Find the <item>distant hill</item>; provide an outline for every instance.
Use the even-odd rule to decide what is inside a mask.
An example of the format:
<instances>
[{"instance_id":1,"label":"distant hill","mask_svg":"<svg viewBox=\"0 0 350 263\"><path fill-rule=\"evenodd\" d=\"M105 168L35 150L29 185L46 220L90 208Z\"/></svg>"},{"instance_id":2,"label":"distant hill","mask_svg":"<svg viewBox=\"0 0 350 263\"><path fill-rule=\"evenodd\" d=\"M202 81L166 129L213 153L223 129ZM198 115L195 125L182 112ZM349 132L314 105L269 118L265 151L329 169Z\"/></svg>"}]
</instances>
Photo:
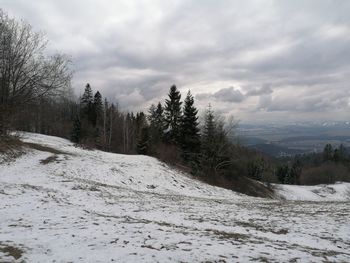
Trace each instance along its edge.
<instances>
[{"instance_id":1,"label":"distant hill","mask_svg":"<svg viewBox=\"0 0 350 263\"><path fill-rule=\"evenodd\" d=\"M274 157L287 156L292 156L296 154L312 152L321 152L326 144L329 143L336 147L341 144L349 148L350 146L350 126L349 122L328 122L316 123L310 122L308 123L295 123L286 125L268 124L248 124L242 124L237 131L238 142L248 147L253 148L259 151Z\"/></svg>"},{"instance_id":2,"label":"distant hill","mask_svg":"<svg viewBox=\"0 0 350 263\"><path fill-rule=\"evenodd\" d=\"M263 144L258 144L250 146L249 147L254 149L258 151L273 157L280 157L293 156L299 154L304 153L304 151L297 149L292 149L274 144L265 143Z\"/></svg>"}]
</instances>

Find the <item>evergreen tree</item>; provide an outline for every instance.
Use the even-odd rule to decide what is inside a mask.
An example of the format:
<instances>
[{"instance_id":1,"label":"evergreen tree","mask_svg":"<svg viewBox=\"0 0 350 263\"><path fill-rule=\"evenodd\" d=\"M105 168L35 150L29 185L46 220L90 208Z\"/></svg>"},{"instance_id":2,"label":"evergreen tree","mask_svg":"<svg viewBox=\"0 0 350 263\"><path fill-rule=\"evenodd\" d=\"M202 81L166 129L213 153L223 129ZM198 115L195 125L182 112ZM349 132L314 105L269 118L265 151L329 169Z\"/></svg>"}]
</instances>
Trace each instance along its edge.
<instances>
[{"instance_id":1,"label":"evergreen tree","mask_svg":"<svg viewBox=\"0 0 350 263\"><path fill-rule=\"evenodd\" d=\"M286 184L294 184L295 182L293 175L292 176L291 172L289 172L285 175L284 182Z\"/></svg>"},{"instance_id":2,"label":"evergreen tree","mask_svg":"<svg viewBox=\"0 0 350 263\"><path fill-rule=\"evenodd\" d=\"M323 152L323 160L326 161L331 161L333 158L333 149L331 144L326 144Z\"/></svg>"},{"instance_id":3,"label":"evergreen tree","mask_svg":"<svg viewBox=\"0 0 350 263\"><path fill-rule=\"evenodd\" d=\"M189 90L184 103L183 115L181 125L181 137L180 139L181 143L182 155L185 162L195 165L198 161L198 155L200 151L200 137L198 125L199 125L198 120L198 110L194 106L194 99Z\"/></svg>"},{"instance_id":4,"label":"evergreen tree","mask_svg":"<svg viewBox=\"0 0 350 263\"><path fill-rule=\"evenodd\" d=\"M163 137L164 130L165 126L164 109L161 103L159 101L155 112L155 125L159 133L160 137Z\"/></svg>"},{"instance_id":5,"label":"evergreen tree","mask_svg":"<svg viewBox=\"0 0 350 263\"><path fill-rule=\"evenodd\" d=\"M99 91L97 91L94 96L93 103L93 110L92 123L95 127L97 124L101 124L102 119L103 111L102 97Z\"/></svg>"},{"instance_id":6,"label":"evergreen tree","mask_svg":"<svg viewBox=\"0 0 350 263\"><path fill-rule=\"evenodd\" d=\"M253 179L257 180L261 180L264 172L266 169L266 163L263 158L258 158L260 159L253 160L248 163L248 176Z\"/></svg>"},{"instance_id":7,"label":"evergreen tree","mask_svg":"<svg viewBox=\"0 0 350 263\"><path fill-rule=\"evenodd\" d=\"M73 123L73 128L71 136L71 140L76 143L79 143L81 139L81 124L80 119L78 115L76 115L76 116Z\"/></svg>"},{"instance_id":8,"label":"evergreen tree","mask_svg":"<svg viewBox=\"0 0 350 263\"><path fill-rule=\"evenodd\" d=\"M156 109L157 109L155 105L153 104L152 104L149 109L148 112L149 113L147 117L148 121L149 121L151 126L155 126L156 113Z\"/></svg>"},{"instance_id":9,"label":"evergreen tree","mask_svg":"<svg viewBox=\"0 0 350 263\"><path fill-rule=\"evenodd\" d=\"M289 172L289 168L288 165L282 165L278 167L277 168L276 175L279 181L283 184L285 181L285 176L286 178Z\"/></svg>"},{"instance_id":10,"label":"evergreen tree","mask_svg":"<svg viewBox=\"0 0 350 263\"><path fill-rule=\"evenodd\" d=\"M149 150L149 130L147 126L146 126L141 129L139 137L137 143L137 152L138 154L142 154L144 155L148 154Z\"/></svg>"},{"instance_id":11,"label":"evergreen tree","mask_svg":"<svg viewBox=\"0 0 350 263\"><path fill-rule=\"evenodd\" d=\"M175 85L172 85L168 94L169 98L170 99L166 99L165 104L165 115L166 141L170 143L178 144L179 142L180 135L181 115L181 106L182 102L180 101L181 97L180 93L177 89Z\"/></svg>"},{"instance_id":12,"label":"evergreen tree","mask_svg":"<svg viewBox=\"0 0 350 263\"><path fill-rule=\"evenodd\" d=\"M340 144L339 148L334 150L333 156L333 160L336 162L342 162L346 160L346 149L343 144Z\"/></svg>"},{"instance_id":13,"label":"evergreen tree","mask_svg":"<svg viewBox=\"0 0 350 263\"><path fill-rule=\"evenodd\" d=\"M91 87L89 83L87 83L85 87L85 89L83 94L80 100L81 108L84 114L88 115L90 114L93 103L93 98L92 91Z\"/></svg>"},{"instance_id":14,"label":"evergreen tree","mask_svg":"<svg viewBox=\"0 0 350 263\"><path fill-rule=\"evenodd\" d=\"M219 170L222 169L230 163L230 149L228 140L225 132L223 123L215 119L214 114L209 105L205 115L205 121L202 133L201 139L200 165L205 176L216 175Z\"/></svg>"},{"instance_id":15,"label":"evergreen tree","mask_svg":"<svg viewBox=\"0 0 350 263\"><path fill-rule=\"evenodd\" d=\"M300 184L300 178L302 170L302 165L300 160L299 159L295 159L290 170L290 176L294 184Z\"/></svg>"},{"instance_id":16,"label":"evergreen tree","mask_svg":"<svg viewBox=\"0 0 350 263\"><path fill-rule=\"evenodd\" d=\"M210 160L214 157L215 153L215 145L214 147L215 141L215 123L213 111L211 110L211 106L209 105L205 115L204 125L202 135L202 139L201 146L202 144L201 151L202 159L202 163L206 163L206 160Z\"/></svg>"},{"instance_id":17,"label":"evergreen tree","mask_svg":"<svg viewBox=\"0 0 350 263\"><path fill-rule=\"evenodd\" d=\"M151 139L153 145L158 143L160 142L163 135L164 127L164 123L163 108L160 101L156 107L153 103L150 107L149 110L149 114L147 118L149 122L150 126L149 129L150 141Z\"/></svg>"},{"instance_id":18,"label":"evergreen tree","mask_svg":"<svg viewBox=\"0 0 350 263\"><path fill-rule=\"evenodd\" d=\"M82 97L81 97L80 101L81 115L82 119L87 119L89 123L93 124L94 122L94 115L95 117L94 110L94 106L93 104L94 100L92 91L91 87L89 83L87 83ZM89 124L84 124L84 126L89 126Z\"/></svg>"}]
</instances>

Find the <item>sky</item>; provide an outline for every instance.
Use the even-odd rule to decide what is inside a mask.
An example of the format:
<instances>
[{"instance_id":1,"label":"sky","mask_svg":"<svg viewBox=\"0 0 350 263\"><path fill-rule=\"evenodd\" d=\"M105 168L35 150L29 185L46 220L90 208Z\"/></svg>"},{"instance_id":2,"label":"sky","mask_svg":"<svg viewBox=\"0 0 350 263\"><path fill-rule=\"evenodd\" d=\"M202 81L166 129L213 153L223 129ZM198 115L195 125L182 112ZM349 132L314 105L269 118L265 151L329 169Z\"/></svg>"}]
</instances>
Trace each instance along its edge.
<instances>
[{"instance_id":1,"label":"sky","mask_svg":"<svg viewBox=\"0 0 350 263\"><path fill-rule=\"evenodd\" d=\"M171 84L176 84L184 98L189 89L195 97L195 103L202 111L210 104L215 111L226 116L232 115L241 122L252 123L310 121L350 121L350 1L302 0L285 1L281 0L242 1L228 0L136 0L56 0L0 0L0 7L11 16L24 20L33 26L34 31L44 31L49 42L47 51L65 53L71 58L74 75L72 85L78 97L82 93L87 82L91 87L117 103L124 110L146 110L150 104L165 100Z\"/></svg>"}]
</instances>

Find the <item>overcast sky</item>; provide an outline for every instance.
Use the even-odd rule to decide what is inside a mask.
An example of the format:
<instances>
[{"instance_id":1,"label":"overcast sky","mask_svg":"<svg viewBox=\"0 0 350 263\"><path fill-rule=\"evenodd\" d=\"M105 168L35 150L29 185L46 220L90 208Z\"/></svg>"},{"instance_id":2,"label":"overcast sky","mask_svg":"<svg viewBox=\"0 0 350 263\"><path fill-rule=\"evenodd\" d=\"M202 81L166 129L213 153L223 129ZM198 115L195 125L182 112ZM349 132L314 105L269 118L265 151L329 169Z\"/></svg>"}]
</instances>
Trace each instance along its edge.
<instances>
[{"instance_id":1,"label":"overcast sky","mask_svg":"<svg viewBox=\"0 0 350 263\"><path fill-rule=\"evenodd\" d=\"M73 86L78 96L88 81L94 90L99 90L103 95L117 100L122 108L132 110L145 109L152 103L165 98L171 85L176 84L184 97L189 88L195 96L197 106L203 109L210 102L214 109L225 114L232 114L244 122L350 120L350 1L317 1L275 1L263 0L259 1L205 0L190 1L138 0L58 0L0 0L0 7L13 16L23 19L33 25L34 29L46 32L50 51L64 52L72 58L74 71Z\"/></svg>"}]
</instances>

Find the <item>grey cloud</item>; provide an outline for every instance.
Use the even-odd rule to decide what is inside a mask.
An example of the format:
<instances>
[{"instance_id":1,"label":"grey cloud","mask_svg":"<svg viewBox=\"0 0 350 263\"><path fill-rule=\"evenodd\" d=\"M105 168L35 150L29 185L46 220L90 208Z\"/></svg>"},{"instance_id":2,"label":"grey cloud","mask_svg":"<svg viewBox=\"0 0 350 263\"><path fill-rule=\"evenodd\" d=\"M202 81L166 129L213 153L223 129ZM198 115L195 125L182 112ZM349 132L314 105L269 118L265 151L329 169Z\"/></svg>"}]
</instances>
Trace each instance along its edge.
<instances>
[{"instance_id":1,"label":"grey cloud","mask_svg":"<svg viewBox=\"0 0 350 263\"><path fill-rule=\"evenodd\" d=\"M218 100L228 102L241 102L244 100L244 96L239 90L232 87L228 87L230 88L225 88L218 91L213 94L214 97Z\"/></svg>"},{"instance_id":2,"label":"grey cloud","mask_svg":"<svg viewBox=\"0 0 350 263\"><path fill-rule=\"evenodd\" d=\"M350 1L270 1L266 2L229 0L217 1L206 0L202 1L182 0L177 1L145 0L132 1L128 0L112 1L74 0L44 1L3 0L1 6L12 15L24 19L33 25L35 30L45 30L50 41L49 47L51 52L58 50L68 54L72 57L76 74L73 83L77 94L81 93L86 82L90 82L93 88L111 99L120 100L120 104L127 109L143 109L150 103L164 98L171 84L175 83L179 88L190 89L195 94L200 106L205 104L200 102L215 100L224 103L220 111L229 112L233 104L241 106L239 114L254 121L255 113L246 109L256 109L267 118L274 118L276 112L301 113L323 112L325 114L309 115L318 118L337 114L341 118L348 119L349 105L348 84L350 80L350 28ZM294 104L290 101L296 94L300 95ZM232 85L243 89L224 88Z\"/></svg>"},{"instance_id":3,"label":"grey cloud","mask_svg":"<svg viewBox=\"0 0 350 263\"><path fill-rule=\"evenodd\" d=\"M337 110L349 107L350 92L344 93L328 91L323 94L310 94L304 93L302 97L300 94L292 94L288 97L282 96L277 96L272 98L271 94L261 96L256 110L265 110L268 112L305 112L321 112L327 110Z\"/></svg>"},{"instance_id":4,"label":"grey cloud","mask_svg":"<svg viewBox=\"0 0 350 263\"><path fill-rule=\"evenodd\" d=\"M199 100L207 100L214 99L218 101L227 102L231 102L236 103L241 102L244 100L244 96L240 91L240 90L234 88L234 87L231 87L227 88L223 88L214 93L200 93L196 95L196 98Z\"/></svg>"},{"instance_id":5,"label":"grey cloud","mask_svg":"<svg viewBox=\"0 0 350 263\"><path fill-rule=\"evenodd\" d=\"M273 93L273 91L270 87L269 85L264 85L266 86L263 86L259 88L249 90L245 95L248 96L258 96L262 95L269 94Z\"/></svg>"}]
</instances>

